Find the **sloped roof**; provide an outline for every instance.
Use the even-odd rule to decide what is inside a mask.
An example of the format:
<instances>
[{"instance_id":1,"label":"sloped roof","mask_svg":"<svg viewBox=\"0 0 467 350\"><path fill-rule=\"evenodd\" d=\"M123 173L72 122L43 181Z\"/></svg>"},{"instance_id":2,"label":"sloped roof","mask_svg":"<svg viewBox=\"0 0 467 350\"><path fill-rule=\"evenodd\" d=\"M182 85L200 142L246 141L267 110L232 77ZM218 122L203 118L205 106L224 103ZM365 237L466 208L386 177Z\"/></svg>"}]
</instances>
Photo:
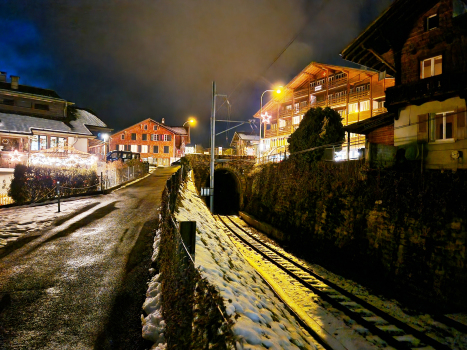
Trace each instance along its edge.
<instances>
[{"instance_id":1,"label":"sloped roof","mask_svg":"<svg viewBox=\"0 0 467 350\"><path fill-rule=\"evenodd\" d=\"M26 93L29 94L47 97L59 99L62 99L55 91L48 89L41 88L24 85L18 85L18 89L12 89L11 87L11 83L7 82L0 82L0 89L4 90L8 90L12 92Z\"/></svg>"},{"instance_id":2,"label":"sloped roof","mask_svg":"<svg viewBox=\"0 0 467 350\"><path fill-rule=\"evenodd\" d=\"M243 140L250 141L259 141L260 139L259 135L250 135L243 133L238 133L238 137Z\"/></svg>"},{"instance_id":3,"label":"sloped roof","mask_svg":"<svg viewBox=\"0 0 467 350\"><path fill-rule=\"evenodd\" d=\"M0 132L6 132L11 133L33 135L33 130L37 130L61 133L73 134L89 136L93 136L93 135L86 126L87 119L81 117L82 113L78 113L77 118L74 120L61 121L63 120L48 119L24 115L0 112Z\"/></svg>"},{"instance_id":4,"label":"sloped roof","mask_svg":"<svg viewBox=\"0 0 467 350\"><path fill-rule=\"evenodd\" d=\"M396 0L378 17L357 37L343 49L340 55L343 59L357 63L381 71L387 70L388 66L376 55L381 55L390 50L390 42L406 40L406 34L412 29L414 20L416 20L420 14L426 11L440 1L438 0ZM393 72L395 67L390 67Z\"/></svg>"},{"instance_id":5,"label":"sloped roof","mask_svg":"<svg viewBox=\"0 0 467 350\"><path fill-rule=\"evenodd\" d=\"M84 109L78 108L74 108L76 111L76 115L79 120L85 125L92 126L107 128L107 125L95 115L92 113Z\"/></svg>"},{"instance_id":6,"label":"sloped roof","mask_svg":"<svg viewBox=\"0 0 467 350\"><path fill-rule=\"evenodd\" d=\"M367 135L372 131L378 128L394 124L394 120L395 114L393 113L384 113L346 126L344 126L344 130L351 133Z\"/></svg>"},{"instance_id":7,"label":"sloped roof","mask_svg":"<svg viewBox=\"0 0 467 350\"><path fill-rule=\"evenodd\" d=\"M180 135L188 135L188 134L187 130L183 127L177 126L169 126L156 121L150 118L147 118L128 127L120 130L111 135L111 137L112 137L128 129L130 129L142 123L150 121L156 124L160 127L164 128L169 131L175 134Z\"/></svg>"}]
</instances>

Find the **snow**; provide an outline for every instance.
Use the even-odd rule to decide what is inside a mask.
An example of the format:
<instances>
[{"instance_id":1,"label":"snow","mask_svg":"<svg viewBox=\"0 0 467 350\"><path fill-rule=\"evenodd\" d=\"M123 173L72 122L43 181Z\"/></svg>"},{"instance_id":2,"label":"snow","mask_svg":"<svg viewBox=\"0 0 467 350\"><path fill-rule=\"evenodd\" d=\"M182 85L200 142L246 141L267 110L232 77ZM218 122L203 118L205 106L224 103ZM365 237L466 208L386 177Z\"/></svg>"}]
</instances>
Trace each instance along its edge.
<instances>
[{"instance_id":1,"label":"snow","mask_svg":"<svg viewBox=\"0 0 467 350\"><path fill-rule=\"evenodd\" d=\"M200 269L202 276L217 288L223 298L227 313L234 321L233 332L238 338L237 349L316 349L315 341L297 322L280 300L274 294L258 273L248 262L230 239L220 224L212 216L202 200L198 195L192 181L189 181L186 188L180 194L180 205L175 215L177 221L197 221L197 229L195 265Z\"/></svg>"}]
</instances>

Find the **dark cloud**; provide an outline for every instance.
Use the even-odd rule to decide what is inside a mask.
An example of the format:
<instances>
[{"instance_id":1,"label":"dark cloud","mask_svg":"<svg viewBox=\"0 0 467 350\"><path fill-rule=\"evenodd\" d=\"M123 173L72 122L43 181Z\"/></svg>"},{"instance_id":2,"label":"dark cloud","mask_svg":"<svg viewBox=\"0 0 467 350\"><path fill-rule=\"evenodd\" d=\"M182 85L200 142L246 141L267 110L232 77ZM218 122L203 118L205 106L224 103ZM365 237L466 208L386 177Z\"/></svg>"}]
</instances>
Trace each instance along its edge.
<instances>
[{"instance_id":1,"label":"dark cloud","mask_svg":"<svg viewBox=\"0 0 467 350\"><path fill-rule=\"evenodd\" d=\"M216 81L219 93L229 94L232 105L232 120L249 120L259 107L260 94L275 83L286 83L312 60L342 65L338 54L362 29L390 4L391 0L229 0L149 0L105 1L101 0L65 1L54 0L35 2L23 0L10 1L0 0L0 49L2 53L0 69L20 75L22 83L52 88L65 98L81 106L91 108L110 126L118 130L149 117L159 120L163 117L170 125L180 125L191 115L196 115L200 123L192 133L195 142L208 146L212 80ZM298 33L297 38L284 54L268 69L275 58ZM227 118L226 109L222 107L217 116ZM226 146L225 134L218 138ZM223 125L218 124L217 129L222 131Z\"/></svg>"}]
</instances>

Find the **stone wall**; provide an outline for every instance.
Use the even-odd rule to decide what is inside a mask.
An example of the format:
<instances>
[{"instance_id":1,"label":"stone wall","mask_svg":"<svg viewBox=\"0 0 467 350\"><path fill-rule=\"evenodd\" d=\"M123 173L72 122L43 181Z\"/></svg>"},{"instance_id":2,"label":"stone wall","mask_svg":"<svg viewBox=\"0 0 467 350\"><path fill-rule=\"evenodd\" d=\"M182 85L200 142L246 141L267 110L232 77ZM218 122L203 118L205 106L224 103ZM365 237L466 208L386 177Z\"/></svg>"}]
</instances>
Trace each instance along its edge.
<instances>
[{"instance_id":1,"label":"stone wall","mask_svg":"<svg viewBox=\"0 0 467 350\"><path fill-rule=\"evenodd\" d=\"M467 213L467 172L450 172L426 171L421 175L418 167L414 167L414 171L403 170L369 170L363 162L319 163L302 170L292 160L279 164L269 164L250 173L245 210L256 218L273 226L285 233L285 240L295 252L311 261L325 260L349 269L372 271L367 277L381 280L386 279L394 287L421 300L430 301L440 306L467 307L467 262L466 255L467 233L466 223Z\"/></svg>"}]
</instances>

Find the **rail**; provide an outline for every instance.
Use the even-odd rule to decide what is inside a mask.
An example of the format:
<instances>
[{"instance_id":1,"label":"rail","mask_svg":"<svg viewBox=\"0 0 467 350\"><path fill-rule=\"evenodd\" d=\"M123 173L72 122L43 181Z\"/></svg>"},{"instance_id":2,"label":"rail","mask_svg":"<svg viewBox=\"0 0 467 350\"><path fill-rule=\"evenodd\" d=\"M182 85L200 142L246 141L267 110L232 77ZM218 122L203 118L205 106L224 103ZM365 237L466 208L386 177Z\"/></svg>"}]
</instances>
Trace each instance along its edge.
<instances>
[{"instance_id":1,"label":"rail","mask_svg":"<svg viewBox=\"0 0 467 350\"><path fill-rule=\"evenodd\" d=\"M317 295L322 299L341 311L358 323L368 329L373 335L377 335L389 345L397 349L405 349L422 348L429 345L435 349L450 349L447 345L443 344L403 322L379 309L342 288L316 274L311 270L295 262L250 234L227 217L232 224L228 224L219 216L218 216L221 221L239 240L303 285ZM416 345L408 344L406 340L408 335L416 339ZM237 232L241 230L241 234ZM282 263L285 259L286 263Z\"/></svg>"}]
</instances>

